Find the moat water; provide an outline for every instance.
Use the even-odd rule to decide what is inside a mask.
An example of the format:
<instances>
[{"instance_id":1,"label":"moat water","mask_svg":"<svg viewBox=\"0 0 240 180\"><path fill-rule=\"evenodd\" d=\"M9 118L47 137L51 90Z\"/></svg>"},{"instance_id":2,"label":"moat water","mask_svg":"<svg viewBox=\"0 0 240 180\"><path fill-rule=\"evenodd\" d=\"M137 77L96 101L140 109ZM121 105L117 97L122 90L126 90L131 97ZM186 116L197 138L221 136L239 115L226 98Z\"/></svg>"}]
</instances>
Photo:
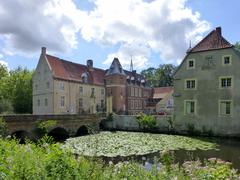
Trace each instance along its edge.
<instances>
[{"instance_id":1,"label":"moat water","mask_svg":"<svg viewBox=\"0 0 240 180\"><path fill-rule=\"evenodd\" d=\"M232 166L240 171L240 139L234 139L214 138L209 138L209 141L213 142L217 144L217 150L195 150L191 151L185 150L179 150L173 151L174 155L175 163L182 163L185 161L199 160L203 162L207 159L212 158L217 158L232 163ZM156 152L158 153L153 153L139 156L135 156L121 157L122 156L114 157L101 157L101 158L106 164L110 162L115 164L119 162L128 161L134 161L139 163L143 165L146 169L150 169L154 162L158 161L159 163L160 156L160 152ZM208 139L205 140L208 141Z\"/></svg>"},{"instance_id":2,"label":"moat water","mask_svg":"<svg viewBox=\"0 0 240 180\"><path fill-rule=\"evenodd\" d=\"M212 140L217 143L217 149L219 150L195 150L191 151L185 150L177 150L173 152L174 156L174 159L175 163L180 163L180 164L186 161L199 160L203 162L207 159L212 158L217 158L232 163L233 168L238 169L239 172L240 170L240 139L221 139L215 138L209 140L213 141ZM141 163L146 169L150 169L154 162L155 162L160 159L160 152L156 152L158 153L145 154L147 155L140 156L118 157L110 158L106 157L102 157L105 162L113 161L111 162L116 163L123 161L135 161Z\"/></svg>"}]
</instances>

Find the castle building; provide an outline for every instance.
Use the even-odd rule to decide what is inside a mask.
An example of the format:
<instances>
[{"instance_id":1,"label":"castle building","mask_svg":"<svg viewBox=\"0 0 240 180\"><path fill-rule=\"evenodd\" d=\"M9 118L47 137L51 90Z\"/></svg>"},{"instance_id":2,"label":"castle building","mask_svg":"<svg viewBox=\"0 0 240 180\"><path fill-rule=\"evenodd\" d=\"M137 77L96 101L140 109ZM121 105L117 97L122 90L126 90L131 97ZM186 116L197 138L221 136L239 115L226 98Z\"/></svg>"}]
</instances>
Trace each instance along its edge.
<instances>
[{"instance_id":1,"label":"castle building","mask_svg":"<svg viewBox=\"0 0 240 180\"><path fill-rule=\"evenodd\" d=\"M133 70L129 71L123 69L118 59L115 57L109 69L105 70L93 67L93 61L88 59L86 65L79 64L64 60L46 53L46 48L43 46L37 67L33 75L33 114L81 114L88 113L107 112L109 113L114 112L120 114L136 114L140 112L148 112L147 106L148 102L153 96L153 89L147 86L147 83L144 77Z\"/></svg>"},{"instance_id":2,"label":"castle building","mask_svg":"<svg viewBox=\"0 0 240 180\"><path fill-rule=\"evenodd\" d=\"M240 123L239 124L240 101L239 102L240 96L239 92L240 88L240 73L239 69L240 65L240 52L222 36L221 27L218 27L212 31L194 47L189 49L185 57L179 67L174 76L174 110L175 124L182 130L194 129L204 133L211 132L215 134L234 135L239 135Z\"/></svg>"}]
</instances>

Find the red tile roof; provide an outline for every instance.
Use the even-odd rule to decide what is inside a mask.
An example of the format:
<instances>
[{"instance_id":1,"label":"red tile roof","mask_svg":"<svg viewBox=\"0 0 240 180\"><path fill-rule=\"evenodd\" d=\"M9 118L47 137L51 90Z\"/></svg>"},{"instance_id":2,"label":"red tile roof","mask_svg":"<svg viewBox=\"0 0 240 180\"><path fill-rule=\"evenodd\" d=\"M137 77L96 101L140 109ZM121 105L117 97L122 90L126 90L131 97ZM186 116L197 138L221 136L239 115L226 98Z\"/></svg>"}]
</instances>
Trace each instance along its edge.
<instances>
[{"instance_id":1,"label":"red tile roof","mask_svg":"<svg viewBox=\"0 0 240 180\"><path fill-rule=\"evenodd\" d=\"M89 74L89 84L98 85L104 85L104 80L105 70L100 69L96 68L89 68L85 65L79 64L64 60L60 59L57 57L49 55L46 54L47 59L51 68L52 69L54 78L65 80L73 81L82 82L82 78L81 77L83 73L85 73Z\"/></svg>"},{"instance_id":2,"label":"red tile roof","mask_svg":"<svg viewBox=\"0 0 240 180\"><path fill-rule=\"evenodd\" d=\"M163 98L170 93L174 92L173 91L173 87L171 86L167 87L160 87L154 88L153 98L156 99L162 99Z\"/></svg>"},{"instance_id":3,"label":"red tile roof","mask_svg":"<svg viewBox=\"0 0 240 180\"><path fill-rule=\"evenodd\" d=\"M216 29L212 31L203 39L194 47L188 51L188 53L193 52L205 51L210 50L218 49L229 48L233 46L233 45L228 42L223 36L222 38L221 27L217 27Z\"/></svg>"}]
</instances>

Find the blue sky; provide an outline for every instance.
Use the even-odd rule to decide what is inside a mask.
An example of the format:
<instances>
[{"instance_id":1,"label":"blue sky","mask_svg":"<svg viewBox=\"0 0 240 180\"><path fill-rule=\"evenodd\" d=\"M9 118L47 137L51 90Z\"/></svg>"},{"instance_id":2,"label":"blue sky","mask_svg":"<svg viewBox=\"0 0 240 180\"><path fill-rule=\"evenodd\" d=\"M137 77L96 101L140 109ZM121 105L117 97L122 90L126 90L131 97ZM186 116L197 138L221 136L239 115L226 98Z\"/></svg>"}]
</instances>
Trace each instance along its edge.
<instances>
[{"instance_id":1,"label":"blue sky","mask_svg":"<svg viewBox=\"0 0 240 180\"><path fill-rule=\"evenodd\" d=\"M94 67L105 68L109 67L113 57L118 57L123 66L128 70L131 57L132 57L135 69L139 71L151 66L156 67L160 64L167 63L171 63L178 64L184 56L190 40L194 45L208 33L217 26L221 26L224 37L232 43L240 40L240 23L238 23L238 17L240 1L236 0L155 0L89 0L44 0L40 1L28 0L24 1L18 0L13 1L0 1L0 62L5 64L11 69L15 69L18 65L32 69L36 67L40 53L41 46L47 46L47 53L78 63L85 64L87 59L94 59Z\"/></svg>"}]
</instances>

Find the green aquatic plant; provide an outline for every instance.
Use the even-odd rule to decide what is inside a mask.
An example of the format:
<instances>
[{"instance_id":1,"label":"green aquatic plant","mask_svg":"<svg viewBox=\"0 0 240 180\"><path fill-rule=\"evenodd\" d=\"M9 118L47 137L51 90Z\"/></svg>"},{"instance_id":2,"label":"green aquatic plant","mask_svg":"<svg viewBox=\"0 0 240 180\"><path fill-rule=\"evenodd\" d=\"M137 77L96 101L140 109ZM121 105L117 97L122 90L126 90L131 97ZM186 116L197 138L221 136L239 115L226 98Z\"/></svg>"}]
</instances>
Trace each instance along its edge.
<instances>
[{"instance_id":1,"label":"green aquatic plant","mask_svg":"<svg viewBox=\"0 0 240 180\"><path fill-rule=\"evenodd\" d=\"M198 149L205 150L215 149L217 146L215 143L191 137L173 135L155 134L148 133L130 132L119 132L121 131L113 132L109 132L105 131L98 134L67 139L62 148L70 148L74 153L83 155L88 156L100 156L113 157L120 156L141 155L167 150L177 150L181 149L190 150L194 150Z\"/></svg>"}]
</instances>

